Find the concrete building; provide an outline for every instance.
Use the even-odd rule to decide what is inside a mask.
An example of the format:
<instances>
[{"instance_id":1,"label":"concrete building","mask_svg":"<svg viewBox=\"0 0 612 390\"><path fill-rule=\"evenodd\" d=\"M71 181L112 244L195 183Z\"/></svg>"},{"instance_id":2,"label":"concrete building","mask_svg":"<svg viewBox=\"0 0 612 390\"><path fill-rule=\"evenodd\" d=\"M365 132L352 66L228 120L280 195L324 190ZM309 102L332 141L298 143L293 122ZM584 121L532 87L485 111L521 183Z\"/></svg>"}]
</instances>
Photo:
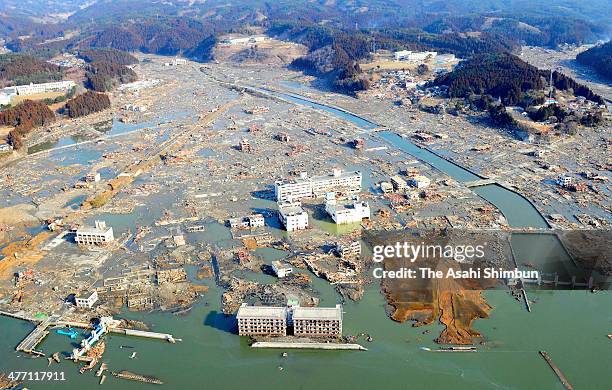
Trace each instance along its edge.
<instances>
[{"instance_id":1,"label":"concrete building","mask_svg":"<svg viewBox=\"0 0 612 390\"><path fill-rule=\"evenodd\" d=\"M76 231L76 236L75 241L80 245L103 245L113 241L114 239L113 231L112 227L107 227L105 221L95 221L95 227L79 227Z\"/></svg>"},{"instance_id":2,"label":"concrete building","mask_svg":"<svg viewBox=\"0 0 612 390\"><path fill-rule=\"evenodd\" d=\"M394 52L394 57L396 61L425 61L429 57L434 58L437 56L437 52L426 51L424 52L414 52L407 50L403 50L401 51Z\"/></svg>"},{"instance_id":3,"label":"concrete building","mask_svg":"<svg viewBox=\"0 0 612 390\"><path fill-rule=\"evenodd\" d=\"M380 184L380 188L383 193L391 193L393 190L393 186L391 183L382 181Z\"/></svg>"},{"instance_id":4,"label":"concrete building","mask_svg":"<svg viewBox=\"0 0 612 390\"><path fill-rule=\"evenodd\" d=\"M244 138L243 140L242 138L239 144L239 149L243 152L249 153L253 151L252 150L250 143L248 139Z\"/></svg>"},{"instance_id":5,"label":"concrete building","mask_svg":"<svg viewBox=\"0 0 612 390\"><path fill-rule=\"evenodd\" d=\"M265 224L265 220L262 214L254 214L246 216L237 218L231 218L227 221L230 227L236 229L244 228L244 229L248 228L252 228L263 227Z\"/></svg>"},{"instance_id":6,"label":"concrete building","mask_svg":"<svg viewBox=\"0 0 612 390\"><path fill-rule=\"evenodd\" d=\"M364 219L370 219L370 208L368 203L364 201L360 201L358 196L354 195L346 199L336 200L334 193L330 193L326 200L325 206L325 210L336 224L344 224L360 222Z\"/></svg>"},{"instance_id":7,"label":"concrete building","mask_svg":"<svg viewBox=\"0 0 612 390\"><path fill-rule=\"evenodd\" d=\"M2 140L0 140L0 152L8 152L12 150L14 150L13 149L12 145L8 144L6 141Z\"/></svg>"},{"instance_id":8,"label":"concrete building","mask_svg":"<svg viewBox=\"0 0 612 390\"><path fill-rule=\"evenodd\" d=\"M563 187L567 187L571 185L573 181L573 179L571 176L563 175L559 175L556 181L559 186Z\"/></svg>"},{"instance_id":9,"label":"concrete building","mask_svg":"<svg viewBox=\"0 0 612 390\"><path fill-rule=\"evenodd\" d=\"M403 191L407 188L407 184L405 180L401 177L399 175L395 175L390 178L391 183L395 191Z\"/></svg>"},{"instance_id":10,"label":"concrete building","mask_svg":"<svg viewBox=\"0 0 612 390\"><path fill-rule=\"evenodd\" d=\"M10 105L12 101L12 98L17 95L17 92L16 87L8 87L1 90L0 91L0 105Z\"/></svg>"},{"instance_id":11,"label":"concrete building","mask_svg":"<svg viewBox=\"0 0 612 390\"><path fill-rule=\"evenodd\" d=\"M232 38L232 37L224 39L221 43L227 45L237 45L252 44L260 42L262 42L267 38L264 36L250 36L248 37L236 37Z\"/></svg>"},{"instance_id":12,"label":"concrete building","mask_svg":"<svg viewBox=\"0 0 612 390\"><path fill-rule=\"evenodd\" d=\"M299 202L285 202L279 204L279 218L281 222L285 228L288 232L299 230L305 230L308 226L308 214L304 211Z\"/></svg>"},{"instance_id":13,"label":"concrete building","mask_svg":"<svg viewBox=\"0 0 612 390\"><path fill-rule=\"evenodd\" d=\"M362 176L361 171L343 172L339 169L334 169L330 175L317 176L309 178L306 173L302 173L299 179L279 181L275 182L275 193L277 201L292 201L323 196L326 193L331 191L340 192L347 194L359 193L361 190Z\"/></svg>"},{"instance_id":14,"label":"concrete building","mask_svg":"<svg viewBox=\"0 0 612 390\"><path fill-rule=\"evenodd\" d=\"M278 181L275 182L275 194L277 202L298 201L302 199L313 198L311 181L307 177L306 173L302 173L299 179Z\"/></svg>"},{"instance_id":15,"label":"concrete building","mask_svg":"<svg viewBox=\"0 0 612 390\"><path fill-rule=\"evenodd\" d=\"M418 189L428 188L431 183L431 180L425 176L421 175L417 175L409 179L409 183L412 187L416 187Z\"/></svg>"},{"instance_id":16,"label":"concrete building","mask_svg":"<svg viewBox=\"0 0 612 390\"><path fill-rule=\"evenodd\" d=\"M295 336L306 337L338 337L342 335L342 305L339 304L332 308L314 307L297 307L293 309L292 318Z\"/></svg>"},{"instance_id":17,"label":"concrete building","mask_svg":"<svg viewBox=\"0 0 612 390\"><path fill-rule=\"evenodd\" d=\"M264 227L265 223L264 215L260 214L254 214L246 217L249 223L249 226L252 228L260 227Z\"/></svg>"},{"instance_id":18,"label":"concrete building","mask_svg":"<svg viewBox=\"0 0 612 390\"><path fill-rule=\"evenodd\" d=\"M287 307L251 306L244 303L237 311L238 333L242 336L285 336L287 327Z\"/></svg>"},{"instance_id":19,"label":"concrete building","mask_svg":"<svg viewBox=\"0 0 612 390\"><path fill-rule=\"evenodd\" d=\"M66 81L62 81L46 83L36 84L31 83L28 85L22 85L14 87L18 95L27 95L39 93L56 92L64 92L68 91L76 85L74 81L70 80Z\"/></svg>"},{"instance_id":20,"label":"concrete building","mask_svg":"<svg viewBox=\"0 0 612 390\"><path fill-rule=\"evenodd\" d=\"M358 241L344 242L340 242L336 243L336 251L340 257L344 259L352 257L359 257L361 253L361 243L357 240Z\"/></svg>"},{"instance_id":21,"label":"concrete building","mask_svg":"<svg viewBox=\"0 0 612 390\"><path fill-rule=\"evenodd\" d=\"M285 265L279 261L273 261L271 264L273 271L277 277L282 278L283 278L292 273L293 271L292 267Z\"/></svg>"},{"instance_id":22,"label":"concrete building","mask_svg":"<svg viewBox=\"0 0 612 390\"><path fill-rule=\"evenodd\" d=\"M93 306L98 300L99 299L97 291L94 290L94 291L87 295L76 296L75 301L76 307L81 308L86 308L91 309Z\"/></svg>"},{"instance_id":23,"label":"concrete building","mask_svg":"<svg viewBox=\"0 0 612 390\"><path fill-rule=\"evenodd\" d=\"M5 105L9 105L11 104L12 96L3 92L0 92L0 106Z\"/></svg>"},{"instance_id":24,"label":"concrete building","mask_svg":"<svg viewBox=\"0 0 612 390\"><path fill-rule=\"evenodd\" d=\"M345 194L357 193L361 192L362 176L360 171L348 172L343 172L339 169L334 169L330 175L314 177L311 182L313 194L315 197L319 197L331 191L337 192L341 192Z\"/></svg>"},{"instance_id":25,"label":"concrete building","mask_svg":"<svg viewBox=\"0 0 612 390\"><path fill-rule=\"evenodd\" d=\"M101 180L101 177L99 173L97 172L90 172L92 173L87 173L85 177L85 182L89 183L93 183L98 182Z\"/></svg>"}]
</instances>

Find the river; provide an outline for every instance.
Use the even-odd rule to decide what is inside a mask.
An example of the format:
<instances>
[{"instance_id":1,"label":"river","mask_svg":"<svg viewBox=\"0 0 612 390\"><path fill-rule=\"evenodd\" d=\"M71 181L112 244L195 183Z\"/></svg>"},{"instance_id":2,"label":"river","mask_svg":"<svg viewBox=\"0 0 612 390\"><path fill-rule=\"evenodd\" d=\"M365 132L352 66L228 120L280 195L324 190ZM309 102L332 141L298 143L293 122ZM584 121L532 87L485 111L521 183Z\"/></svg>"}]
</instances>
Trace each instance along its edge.
<instances>
[{"instance_id":1,"label":"river","mask_svg":"<svg viewBox=\"0 0 612 390\"><path fill-rule=\"evenodd\" d=\"M361 301L344 303L344 334L370 333L374 342L359 341L370 351L289 351L288 357L281 357L281 350L253 350L248 347L246 338L237 337L233 319L220 314L221 289L211 281L205 281L211 289L186 317L177 317L168 313L126 313L127 317L144 321L157 331L170 333L184 340L176 344L109 335L104 360L114 370L128 369L135 372L157 376L166 382L165 388L216 388L229 389L262 388L336 389L342 388L483 389L501 388L563 389L561 384L537 351L546 349L575 388L608 388L612 378L609 368L609 342L606 337L612 317L612 313L601 309L611 306L609 292L594 294L583 291L530 291L529 296L537 302L530 314L504 290L485 291L486 300L494 307L490 319L475 321L475 329L486 337L487 343L476 353L436 353L421 351L420 347L436 347L432 340L441 330L440 324L417 328L389 320L385 311L385 303L377 285L370 286ZM91 373L80 375L72 362L64 362L47 368L47 360L18 356L13 347L34 327L29 323L1 317L0 371L64 371L68 382L28 383L30 389L81 389L96 386L97 378ZM500 186L486 186L477 189L478 194L498 207L513 227L546 227L545 221L526 199ZM423 160L460 181L475 180L478 176L412 144L389 131L380 136L398 148ZM68 337L52 333L40 347L46 352L70 351L72 347ZM331 286L315 277L313 283L326 307L341 301ZM108 377L104 387L114 389L144 389L152 386ZM350 113L325 106L326 112L342 116L366 128L376 127L371 121L357 122ZM227 232L217 224L208 240L227 242ZM279 257L275 251L261 251L260 255L269 260ZM321 108L319 104L308 101L311 107ZM128 358L133 352L138 352L135 359ZM130 345L131 349L120 349L121 345ZM302 104L293 94L292 101Z\"/></svg>"}]
</instances>

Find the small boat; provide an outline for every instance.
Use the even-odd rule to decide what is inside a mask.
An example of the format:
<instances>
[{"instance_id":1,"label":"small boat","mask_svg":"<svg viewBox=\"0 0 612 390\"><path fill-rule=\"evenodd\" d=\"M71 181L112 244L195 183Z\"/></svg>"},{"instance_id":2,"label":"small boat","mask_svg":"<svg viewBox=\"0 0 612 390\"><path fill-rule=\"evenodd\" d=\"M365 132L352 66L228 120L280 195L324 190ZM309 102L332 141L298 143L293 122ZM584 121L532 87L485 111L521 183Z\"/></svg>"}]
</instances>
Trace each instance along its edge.
<instances>
[{"instance_id":1,"label":"small boat","mask_svg":"<svg viewBox=\"0 0 612 390\"><path fill-rule=\"evenodd\" d=\"M288 353L287 352L283 352L282 355L282 357L287 357L288 355Z\"/></svg>"},{"instance_id":2,"label":"small boat","mask_svg":"<svg viewBox=\"0 0 612 390\"><path fill-rule=\"evenodd\" d=\"M56 332L57 334L69 336L72 339L76 339L78 334L78 332L72 328L68 328L67 330L65 329L60 329L56 330Z\"/></svg>"},{"instance_id":3,"label":"small boat","mask_svg":"<svg viewBox=\"0 0 612 390\"><path fill-rule=\"evenodd\" d=\"M137 353L138 352L133 352L130 357L130 359L134 359L136 357Z\"/></svg>"},{"instance_id":4,"label":"small boat","mask_svg":"<svg viewBox=\"0 0 612 390\"><path fill-rule=\"evenodd\" d=\"M128 348L130 349L135 347L132 346L122 345L121 344L120 349Z\"/></svg>"}]
</instances>

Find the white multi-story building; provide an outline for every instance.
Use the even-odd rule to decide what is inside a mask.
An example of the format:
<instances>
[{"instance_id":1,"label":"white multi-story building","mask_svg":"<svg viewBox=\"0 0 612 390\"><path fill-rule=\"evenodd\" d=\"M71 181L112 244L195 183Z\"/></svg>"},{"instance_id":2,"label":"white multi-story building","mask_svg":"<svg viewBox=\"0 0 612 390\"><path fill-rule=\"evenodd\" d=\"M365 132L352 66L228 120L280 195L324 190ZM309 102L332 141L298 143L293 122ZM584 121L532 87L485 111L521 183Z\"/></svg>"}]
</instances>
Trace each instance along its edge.
<instances>
[{"instance_id":1,"label":"white multi-story building","mask_svg":"<svg viewBox=\"0 0 612 390\"><path fill-rule=\"evenodd\" d=\"M571 176L563 175L559 175L557 178L557 184L562 187L566 187L572 184L573 179Z\"/></svg>"},{"instance_id":2,"label":"white multi-story building","mask_svg":"<svg viewBox=\"0 0 612 390\"><path fill-rule=\"evenodd\" d=\"M422 52L414 52L407 50L400 51L394 52L394 57L396 61L424 61L429 57L434 58L437 56L437 52L428 51Z\"/></svg>"},{"instance_id":3,"label":"white multi-story building","mask_svg":"<svg viewBox=\"0 0 612 390\"><path fill-rule=\"evenodd\" d=\"M86 308L91 309L93 306L98 300L98 294L95 290L88 295L84 295L75 297L75 303L78 308Z\"/></svg>"},{"instance_id":4,"label":"white multi-story building","mask_svg":"<svg viewBox=\"0 0 612 390\"><path fill-rule=\"evenodd\" d=\"M402 191L406 189L407 188L407 184L405 180L401 177L399 175L395 175L390 178L391 183L393 187L396 191Z\"/></svg>"},{"instance_id":5,"label":"white multi-story building","mask_svg":"<svg viewBox=\"0 0 612 390\"><path fill-rule=\"evenodd\" d=\"M246 217L249 223L249 226L253 228L258 227L264 227L265 223L264 215L260 214L254 214Z\"/></svg>"},{"instance_id":6,"label":"white multi-story building","mask_svg":"<svg viewBox=\"0 0 612 390\"><path fill-rule=\"evenodd\" d=\"M338 337L342 335L342 324L343 310L342 305L339 304L334 307L297 307L293 309L292 318L295 336L308 337Z\"/></svg>"},{"instance_id":7,"label":"white multi-story building","mask_svg":"<svg viewBox=\"0 0 612 390\"><path fill-rule=\"evenodd\" d=\"M308 214L304 211L299 202L286 202L279 204L279 218L281 222L285 228L288 232L299 230L305 230L308 226Z\"/></svg>"},{"instance_id":8,"label":"white multi-story building","mask_svg":"<svg viewBox=\"0 0 612 390\"><path fill-rule=\"evenodd\" d=\"M319 197L330 191L341 192L347 194L359 193L361 191L362 175L360 171L347 172L343 172L339 169L334 169L330 175L317 176L309 178L306 173L302 173L298 179L279 181L275 182L275 193L277 201L295 201L307 198Z\"/></svg>"},{"instance_id":9,"label":"white multi-story building","mask_svg":"<svg viewBox=\"0 0 612 390\"><path fill-rule=\"evenodd\" d=\"M55 92L59 92L68 91L76 85L74 81L70 80L62 81L46 83L36 84L31 83L28 85L23 85L14 87L18 95L27 95L39 93Z\"/></svg>"},{"instance_id":10,"label":"white multi-story building","mask_svg":"<svg viewBox=\"0 0 612 390\"><path fill-rule=\"evenodd\" d=\"M225 39L220 43L227 45L253 44L256 43L265 41L266 37L264 36L251 36L247 37L230 37Z\"/></svg>"},{"instance_id":11,"label":"white multi-story building","mask_svg":"<svg viewBox=\"0 0 612 390\"><path fill-rule=\"evenodd\" d=\"M254 214L243 217L235 218L228 219L228 223L231 228L251 228L264 227L265 223L265 220L262 214Z\"/></svg>"},{"instance_id":12,"label":"white multi-story building","mask_svg":"<svg viewBox=\"0 0 612 390\"><path fill-rule=\"evenodd\" d=\"M80 245L103 245L113 241L114 239L113 231L112 227L107 227L105 221L95 221L95 227L79 227L76 231L76 236L75 241Z\"/></svg>"},{"instance_id":13,"label":"white multi-story building","mask_svg":"<svg viewBox=\"0 0 612 390\"><path fill-rule=\"evenodd\" d=\"M100 173L96 172L90 172L92 173L87 173L85 177L85 182L92 183L99 182L101 179Z\"/></svg>"},{"instance_id":14,"label":"white multi-story building","mask_svg":"<svg viewBox=\"0 0 612 390\"><path fill-rule=\"evenodd\" d=\"M358 257L361 255L361 243L357 240L358 241L344 242L338 242L336 245L336 251L341 258Z\"/></svg>"},{"instance_id":15,"label":"white multi-story building","mask_svg":"<svg viewBox=\"0 0 612 390\"><path fill-rule=\"evenodd\" d=\"M285 336L287 327L287 307L253 306L243 303L239 309L236 316L238 324L238 332L240 336Z\"/></svg>"},{"instance_id":16,"label":"white multi-story building","mask_svg":"<svg viewBox=\"0 0 612 390\"><path fill-rule=\"evenodd\" d=\"M370 208L368 203L364 201L360 201L358 196L355 195L351 196L347 199L337 200L334 193L328 193L325 205L325 210L336 224L344 224L360 222L364 219L370 219Z\"/></svg>"},{"instance_id":17,"label":"white multi-story building","mask_svg":"<svg viewBox=\"0 0 612 390\"><path fill-rule=\"evenodd\" d=\"M418 189L428 188L431 183L431 180L425 176L421 175L417 175L411 178L410 177L409 183L412 187L416 187Z\"/></svg>"},{"instance_id":18,"label":"white multi-story building","mask_svg":"<svg viewBox=\"0 0 612 390\"><path fill-rule=\"evenodd\" d=\"M313 197L311 181L304 172L299 179L278 181L275 182L275 194L277 202L298 201L302 199Z\"/></svg>"},{"instance_id":19,"label":"white multi-story building","mask_svg":"<svg viewBox=\"0 0 612 390\"><path fill-rule=\"evenodd\" d=\"M271 265L272 267L273 272L275 273L278 278L283 278L292 273L293 271L292 267L285 265L279 261L277 260L278 261L273 261Z\"/></svg>"},{"instance_id":20,"label":"white multi-story building","mask_svg":"<svg viewBox=\"0 0 612 390\"><path fill-rule=\"evenodd\" d=\"M9 105L11 104L12 96L3 92L0 92L0 106L5 105Z\"/></svg>"}]
</instances>

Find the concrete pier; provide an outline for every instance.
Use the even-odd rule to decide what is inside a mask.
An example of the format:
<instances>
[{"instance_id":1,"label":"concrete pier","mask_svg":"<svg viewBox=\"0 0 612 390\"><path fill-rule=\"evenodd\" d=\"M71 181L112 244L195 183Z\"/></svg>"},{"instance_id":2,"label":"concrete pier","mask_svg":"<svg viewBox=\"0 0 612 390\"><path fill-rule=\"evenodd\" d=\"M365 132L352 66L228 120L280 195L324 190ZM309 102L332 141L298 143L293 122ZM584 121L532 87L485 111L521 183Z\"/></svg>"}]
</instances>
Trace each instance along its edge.
<instances>
[{"instance_id":1,"label":"concrete pier","mask_svg":"<svg viewBox=\"0 0 612 390\"><path fill-rule=\"evenodd\" d=\"M358 344L328 343L321 343L299 342L295 343L289 342L256 342L250 346L253 348L264 348L287 349L309 349L332 350L355 350L366 351L368 349Z\"/></svg>"},{"instance_id":2,"label":"concrete pier","mask_svg":"<svg viewBox=\"0 0 612 390\"><path fill-rule=\"evenodd\" d=\"M59 320L60 316L58 315L51 315L44 320L29 334L28 334L16 348L16 350L39 355L42 355L42 352L36 351L36 347L49 333L48 328Z\"/></svg>"},{"instance_id":3,"label":"concrete pier","mask_svg":"<svg viewBox=\"0 0 612 390\"><path fill-rule=\"evenodd\" d=\"M573 387L561 371L552 360L546 351L539 351L539 353L546 361L555 373L563 385L567 390L573 390Z\"/></svg>"},{"instance_id":4,"label":"concrete pier","mask_svg":"<svg viewBox=\"0 0 612 390\"><path fill-rule=\"evenodd\" d=\"M161 333L146 331L130 329L118 328L110 328L109 332L113 333L122 334L129 336L143 337L148 338L163 340L167 341L171 343L175 343L177 341L181 341L181 339L175 339L172 334Z\"/></svg>"}]
</instances>

